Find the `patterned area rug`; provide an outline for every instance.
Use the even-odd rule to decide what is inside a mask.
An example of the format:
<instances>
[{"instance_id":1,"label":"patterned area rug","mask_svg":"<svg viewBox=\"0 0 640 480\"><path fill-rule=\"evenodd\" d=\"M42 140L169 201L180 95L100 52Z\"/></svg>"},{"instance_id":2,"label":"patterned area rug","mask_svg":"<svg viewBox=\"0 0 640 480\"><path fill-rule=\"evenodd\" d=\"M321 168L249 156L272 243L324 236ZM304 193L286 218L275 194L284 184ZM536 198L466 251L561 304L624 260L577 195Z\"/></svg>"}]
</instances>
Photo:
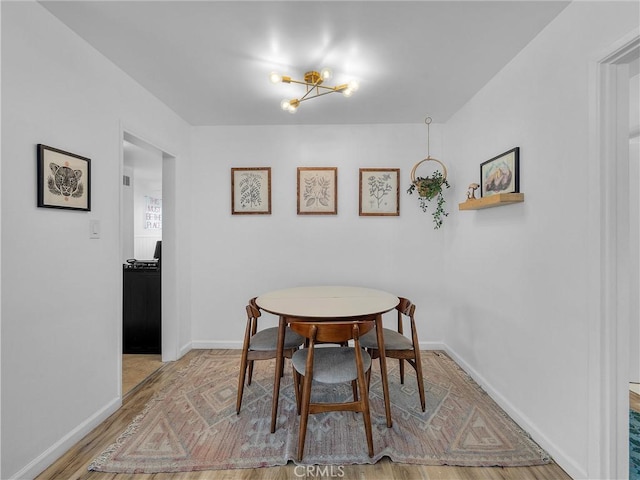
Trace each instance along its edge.
<instances>
[{"instance_id":1,"label":"patterned area rug","mask_svg":"<svg viewBox=\"0 0 640 480\"><path fill-rule=\"evenodd\" d=\"M629 438L629 480L640 480L640 413L630 410L629 425L630 423Z\"/></svg>"},{"instance_id":2,"label":"patterned area rug","mask_svg":"<svg viewBox=\"0 0 640 480\"><path fill-rule=\"evenodd\" d=\"M104 452L90 465L89 470L120 473L149 473L265 467L283 465L295 459L299 426L288 360L281 388L278 427L274 434L270 433L271 400L275 361L256 362L252 384L246 387L240 416L235 413L239 356L203 353L197 356L169 387L155 396L115 443ZM427 412L421 412L414 373L410 367L404 385L400 385L397 361L388 361L393 427L387 429L378 363L374 365L370 391L375 457L368 458L362 416L352 412L335 412L310 415L303 464L338 465L374 463L386 455L394 462L410 464L473 466L523 466L544 464L550 461L549 455L533 442L452 359L442 352L423 352ZM351 386L329 388L314 384L314 396L337 399L351 398Z\"/></svg>"}]
</instances>

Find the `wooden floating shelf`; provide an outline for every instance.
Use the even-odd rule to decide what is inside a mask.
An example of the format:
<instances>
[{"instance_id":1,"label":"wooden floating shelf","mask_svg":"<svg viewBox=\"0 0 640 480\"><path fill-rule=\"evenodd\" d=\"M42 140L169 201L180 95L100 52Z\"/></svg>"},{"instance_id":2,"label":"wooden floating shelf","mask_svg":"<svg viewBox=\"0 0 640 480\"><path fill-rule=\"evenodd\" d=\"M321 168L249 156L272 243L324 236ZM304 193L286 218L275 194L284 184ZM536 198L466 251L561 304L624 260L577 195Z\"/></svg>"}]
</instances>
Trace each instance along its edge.
<instances>
[{"instance_id":1,"label":"wooden floating shelf","mask_svg":"<svg viewBox=\"0 0 640 480\"><path fill-rule=\"evenodd\" d=\"M459 210L475 210L495 207L505 205L516 203L524 202L524 193L503 193L480 198L481 199L471 199L459 204Z\"/></svg>"}]
</instances>

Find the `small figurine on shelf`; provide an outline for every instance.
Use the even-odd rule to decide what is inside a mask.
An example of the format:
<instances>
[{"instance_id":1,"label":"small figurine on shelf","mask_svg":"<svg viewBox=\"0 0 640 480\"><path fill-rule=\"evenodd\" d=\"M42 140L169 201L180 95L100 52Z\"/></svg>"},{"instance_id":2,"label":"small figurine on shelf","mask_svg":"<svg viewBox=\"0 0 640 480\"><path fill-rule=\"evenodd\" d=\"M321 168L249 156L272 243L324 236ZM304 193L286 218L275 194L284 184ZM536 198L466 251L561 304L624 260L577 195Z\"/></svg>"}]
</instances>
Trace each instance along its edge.
<instances>
[{"instance_id":1,"label":"small figurine on shelf","mask_svg":"<svg viewBox=\"0 0 640 480\"><path fill-rule=\"evenodd\" d=\"M469 185L467 193L467 200L475 200L475 190L479 188L481 186L477 183L473 183Z\"/></svg>"}]
</instances>

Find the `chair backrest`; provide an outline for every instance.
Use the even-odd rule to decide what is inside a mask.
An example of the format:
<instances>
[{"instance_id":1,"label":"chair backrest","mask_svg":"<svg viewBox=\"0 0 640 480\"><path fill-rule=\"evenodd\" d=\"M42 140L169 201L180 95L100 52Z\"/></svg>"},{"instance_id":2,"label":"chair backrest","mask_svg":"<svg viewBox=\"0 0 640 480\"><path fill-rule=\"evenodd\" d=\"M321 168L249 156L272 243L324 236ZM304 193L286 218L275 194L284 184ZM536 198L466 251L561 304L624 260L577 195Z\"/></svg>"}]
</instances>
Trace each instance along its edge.
<instances>
[{"instance_id":1,"label":"chair backrest","mask_svg":"<svg viewBox=\"0 0 640 480\"><path fill-rule=\"evenodd\" d=\"M343 321L321 321L315 322L311 321L297 322L292 322L290 326L292 330L313 341L319 343L339 343L346 342L352 339L357 339L374 328L375 324L374 320L345 320Z\"/></svg>"},{"instance_id":2,"label":"chair backrest","mask_svg":"<svg viewBox=\"0 0 640 480\"><path fill-rule=\"evenodd\" d=\"M256 302L256 297L252 297L249 301L246 307L248 326L250 330L250 336L256 335L257 331L257 320L261 315L261 311Z\"/></svg>"},{"instance_id":3,"label":"chair backrest","mask_svg":"<svg viewBox=\"0 0 640 480\"><path fill-rule=\"evenodd\" d=\"M398 332L402 334L403 332L403 315L407 316L413 321L415 310L415 305L408 299L403 297L399 297L399 303L396 307L398 314Z\"/></svg>"},{"instance_id":4,"label":"chair backrest","mask_svg":"<svg viewBox=\"0 0 640 480\"><path fill-rule=\"evenodd\" d=\"M415 310L415 306L408 298L399 297L399 303L396 307L399 313L403 314L410 317L414 315Z\"/></svg>"},{"instance_id":5,"label":"chair backrest","mask_svg":"<svg viewBox=\"0 0 640 480\"><path fill-rule=\"evenodd\" d=\"M248 304L255 308L255 309L259 311L260 310L256 302L257 297L254 297L249 300Z\"/></svg>"},{"instance_id":6,"label":"chair backrest","mask_svg":"<svg viewBox=\"0 0 640 480\"><path fill-rule=\"evenodd\" d=\"M261 316L261 312L260 311L257 307L250 303L246 306L247 317L249 320L254 319L256 319Z\"/></svg>"}]
</instances>

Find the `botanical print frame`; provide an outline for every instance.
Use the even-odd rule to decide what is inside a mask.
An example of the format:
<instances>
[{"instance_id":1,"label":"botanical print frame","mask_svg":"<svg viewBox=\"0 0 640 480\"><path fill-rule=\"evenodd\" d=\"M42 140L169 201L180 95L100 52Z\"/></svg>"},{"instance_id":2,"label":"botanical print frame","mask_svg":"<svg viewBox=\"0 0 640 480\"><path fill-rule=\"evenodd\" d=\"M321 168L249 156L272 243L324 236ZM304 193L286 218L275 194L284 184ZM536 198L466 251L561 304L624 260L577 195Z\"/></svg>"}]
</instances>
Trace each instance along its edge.
<instances>
[{"instance_id":1,"label":"botanical print frame","mask_svg":"<svg viewBox=\"0 0 640 480\"><path fill-rule=\"evenodd\" d=\"M480 166L480 179L481 197L487 197L493 195L504 193L519 193L519 146L512 149L484 162Z\"/></svg>"},{"instance_id":2,"label":"botanical print frame","mask_svg":"<svg viewBox=\"0 0 640 480\"><path fill-rule=\"evenodd\" d=\"M359 168L359 216L399 216L399 189L400 169L396 168Z\"/></svg>"},{"instance_id":3,"label":"botanical print frame","mask_svg":"<svg viewBox=\"0 0 640 480\"><path fill-rule=\"evenodd\" d=\"M232 215L247 214L271 214L271 167L240 167L236 168L231 168L231 189Z\"/></svg>"},{"instance_id":4,"label":"botanical print frame","mask_svg":"<svg viewBox=\"0 0 640 480\"><path fill-rule=\"evenodd\" d=\"M91 211L91 197L90 193L91 181L91 159L42 144L37 144L37 207Z\"/></svg>"},{"instance_id":5,"label":"botanical print frame","mask_svg":"<svg viewBox=\"0 0 640 480\"><path fill-rule=\"evenodd\" d=\"M337 167L298 167L297 172L297 211L298 215L310 214L313 215L336 215L338 198L337 193Z\"/></svg>"}]
</instances>

